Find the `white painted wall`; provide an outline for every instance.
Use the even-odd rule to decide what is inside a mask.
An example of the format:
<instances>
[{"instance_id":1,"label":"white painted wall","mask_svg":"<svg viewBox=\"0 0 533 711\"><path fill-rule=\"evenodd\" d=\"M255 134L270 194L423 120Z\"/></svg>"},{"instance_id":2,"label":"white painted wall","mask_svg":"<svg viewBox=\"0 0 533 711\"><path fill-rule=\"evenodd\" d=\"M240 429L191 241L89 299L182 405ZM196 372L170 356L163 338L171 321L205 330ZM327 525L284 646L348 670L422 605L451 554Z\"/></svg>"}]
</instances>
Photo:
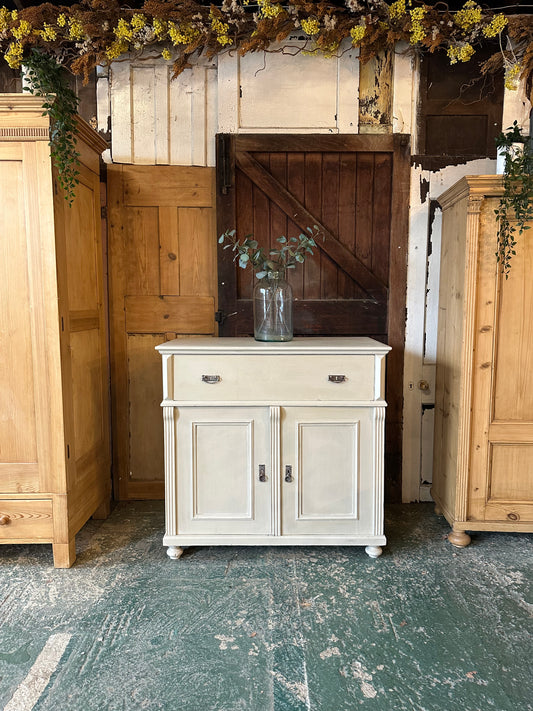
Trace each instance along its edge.
<instances>
[{"instance_id":1,"label":"white painted wall","mask_svg":"<svg viewBox=\"0 0 533 711\"><path fill-rule=\"evenodd\" d=\"M154 57L143 60L114 62L109 69L100 71L97 90L99 129L106 130L110 121L112 136L111 149L105 160L119 163L215 166L215 136L218 132L357 133L359 68L356 50L350 48L338 59L300 53L301 43L295 36L283 51L272 53L255 53L240 57L234 52L228 52L210 60L204 59L171 82L170 63ZM404 389L403 501L428 500L431 480L435 367L440 253L440 214L438 209L430 226L430 202L464 175L495 173L495 161L487 159L450 167L437 172L424 171L418 165L412 168L411 181ZM396 47L394 68L393 131L411 134L411 152L417 153L416 117L418 68L403 44ZM529 102L517 92L505 92L503 127L507 128L516 118L522 126L528 127ZM287 59L283 52L296 55Z\"/></svg>"}]
</instances>

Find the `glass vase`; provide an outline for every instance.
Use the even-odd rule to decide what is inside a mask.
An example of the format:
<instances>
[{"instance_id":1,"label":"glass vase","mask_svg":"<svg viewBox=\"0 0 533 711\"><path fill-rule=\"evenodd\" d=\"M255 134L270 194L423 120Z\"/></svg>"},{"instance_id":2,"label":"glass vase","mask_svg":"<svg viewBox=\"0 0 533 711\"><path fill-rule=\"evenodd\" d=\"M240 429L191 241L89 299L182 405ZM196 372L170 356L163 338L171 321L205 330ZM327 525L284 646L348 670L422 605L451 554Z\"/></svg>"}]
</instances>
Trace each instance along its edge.
<instances>
[{"instance_id":1,"label":"glass vase","mask_svg":"<svg viewBox=\"0 0 533 711\"><path fill-rule=\"evenodd\" d=\"M291 287L284 277L283 272L269 272L266 276L259 280L254 288L253 299L254 323L254 338L259 341L289 341L293 339L292 308L293 296Z\"/></svg>"}]
</instances>

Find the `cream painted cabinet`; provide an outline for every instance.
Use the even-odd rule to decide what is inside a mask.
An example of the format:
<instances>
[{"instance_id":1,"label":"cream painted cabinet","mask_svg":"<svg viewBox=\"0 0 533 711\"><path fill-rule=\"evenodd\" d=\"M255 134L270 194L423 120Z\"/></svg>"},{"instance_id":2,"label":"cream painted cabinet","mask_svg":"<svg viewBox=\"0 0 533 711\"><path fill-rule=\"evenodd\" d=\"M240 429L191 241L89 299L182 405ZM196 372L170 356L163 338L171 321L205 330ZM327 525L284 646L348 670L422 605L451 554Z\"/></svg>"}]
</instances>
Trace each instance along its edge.
<instances>
[{"instance_id":1,"label":"cream painted cabinet","mask_svg":"<svg viewBox=\"0 0 533 711\"><path fill-rule=\"evenodd\" d=\"M55 567L69 567L75 559L75 535L92 514L103 516L108 512L111 487L108 406L108 379L102 250L101 244L99 160L106 143L86 124L79 120L77 148L80 154L79 183L72 207L68 206L60 191L50 157L48 117L43 116L42 99L20 94L0 94L0 234L2 242L0 277L0 544L52 543Z\"/></svg>"},{"instance_id":2,"label":"cream painted cabinet","mask_svg":"<svg viewBox=\"0 0 533 711\"><path fill-rule=\"evenodd\" d=\"M178 559L187 545L364 545L370 556L377 557L386 541L383 531L384 378L386 354L390 348L369 338L297 338L288 343L261 343L249 338L194 338L171 341L157 347L163 358L165 445L166 526L164 541L170 556Z\"/></svg>"},{"instance_id":3,"label":"cream painted cabinet","mask_svg":"<svg viewBox=\"0 0 533 711\"><path fill-rule=\"evenodd\" d=\"M495 257L497 246L497 224L494 212L503 191L501 176L470 176L462 179L439 198L443 213L437 361L433 498L453 528L448 540L457 546L466 546L471 541L467 531L533 531L533 389L531 376L533 363L533 280L533 242L528 231L518 238L509 278L502 276Z\"/></svg>"}]
</instances>

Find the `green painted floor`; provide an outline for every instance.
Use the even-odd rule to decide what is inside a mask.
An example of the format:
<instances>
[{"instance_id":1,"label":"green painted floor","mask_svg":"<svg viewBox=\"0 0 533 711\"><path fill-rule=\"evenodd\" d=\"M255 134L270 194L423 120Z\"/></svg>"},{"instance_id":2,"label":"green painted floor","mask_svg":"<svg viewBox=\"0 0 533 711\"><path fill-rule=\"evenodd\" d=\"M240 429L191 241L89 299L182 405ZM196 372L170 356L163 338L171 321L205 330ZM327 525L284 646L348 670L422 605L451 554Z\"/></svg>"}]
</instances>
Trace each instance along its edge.
<instances>
[{"instance_id":1,"label":"green painted floor","mask_svg":"<svg viewBox=\"0 0 533 711\"><path fill-rule=\"evenodd\" d=\"M131 711L162 709L166 711L337 711L363 708L378 711L527 711L533 709L532 536L524 534L475 534L471 547L458 551L445 540L449 526L427 505L389 506L385 524L389 543L380 559L371 560L361 548L189 548L180 561L169 560L161 543L164 526L162 504L157 501L118 505L107 521L90 521L77 537L78 559L72 570L53 570L50 546L0 546L0 708L9 711Z\"/></svg>"}]
</instances>

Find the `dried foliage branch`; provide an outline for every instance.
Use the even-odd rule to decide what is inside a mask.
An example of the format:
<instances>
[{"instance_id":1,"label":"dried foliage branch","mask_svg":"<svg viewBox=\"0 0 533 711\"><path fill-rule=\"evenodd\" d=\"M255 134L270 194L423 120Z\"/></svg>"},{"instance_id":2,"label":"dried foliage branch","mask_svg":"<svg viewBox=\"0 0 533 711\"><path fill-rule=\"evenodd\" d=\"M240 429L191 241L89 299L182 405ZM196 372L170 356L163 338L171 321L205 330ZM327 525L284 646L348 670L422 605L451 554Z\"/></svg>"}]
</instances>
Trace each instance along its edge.
<instances>
[{"instance_id":1,"label":"dried foliage branch","mask_svg":"<svg viewBox=\"0 0 533 711\"><path fill-rule=\"evenodd\" d=\"M147 49L159 51L164 59L173 62L174 75L178 75L201 53L212 56L224 51L237 50L242 54L251 51L270 50L295 32L306 40L303 51L319 52L327 56L336 55L346 45L359 47L361 61L366 61L383 49L391 48L400 41L408 43L413 52L446 51L451 63L469 61L482 41L499 39L503 52L496 48L494 59L485 64L484 71L492 71L501 61L505 66L509 87L520 77L529 86L533 76L533 20L531 16L509 17L483 8L474 0L468 0L460 10L452 13L444 3L428 4L414 0L396 0L390 4L382 0L346 0L344 5L323 0L256 0L257 4L251 5L248 0L224 0L216 5L206 5L195 0L146 0L137 10L118 0L82 0L78 5L56 6L46 3L16 11L0 8L0 50L10 67L19 67L34 47L56 59L58 63L87 78L96 65L107 64L126 54L140 54ZM507 55L507 37L512 43L512 53Z\"/></svg>"}]
</instances>

